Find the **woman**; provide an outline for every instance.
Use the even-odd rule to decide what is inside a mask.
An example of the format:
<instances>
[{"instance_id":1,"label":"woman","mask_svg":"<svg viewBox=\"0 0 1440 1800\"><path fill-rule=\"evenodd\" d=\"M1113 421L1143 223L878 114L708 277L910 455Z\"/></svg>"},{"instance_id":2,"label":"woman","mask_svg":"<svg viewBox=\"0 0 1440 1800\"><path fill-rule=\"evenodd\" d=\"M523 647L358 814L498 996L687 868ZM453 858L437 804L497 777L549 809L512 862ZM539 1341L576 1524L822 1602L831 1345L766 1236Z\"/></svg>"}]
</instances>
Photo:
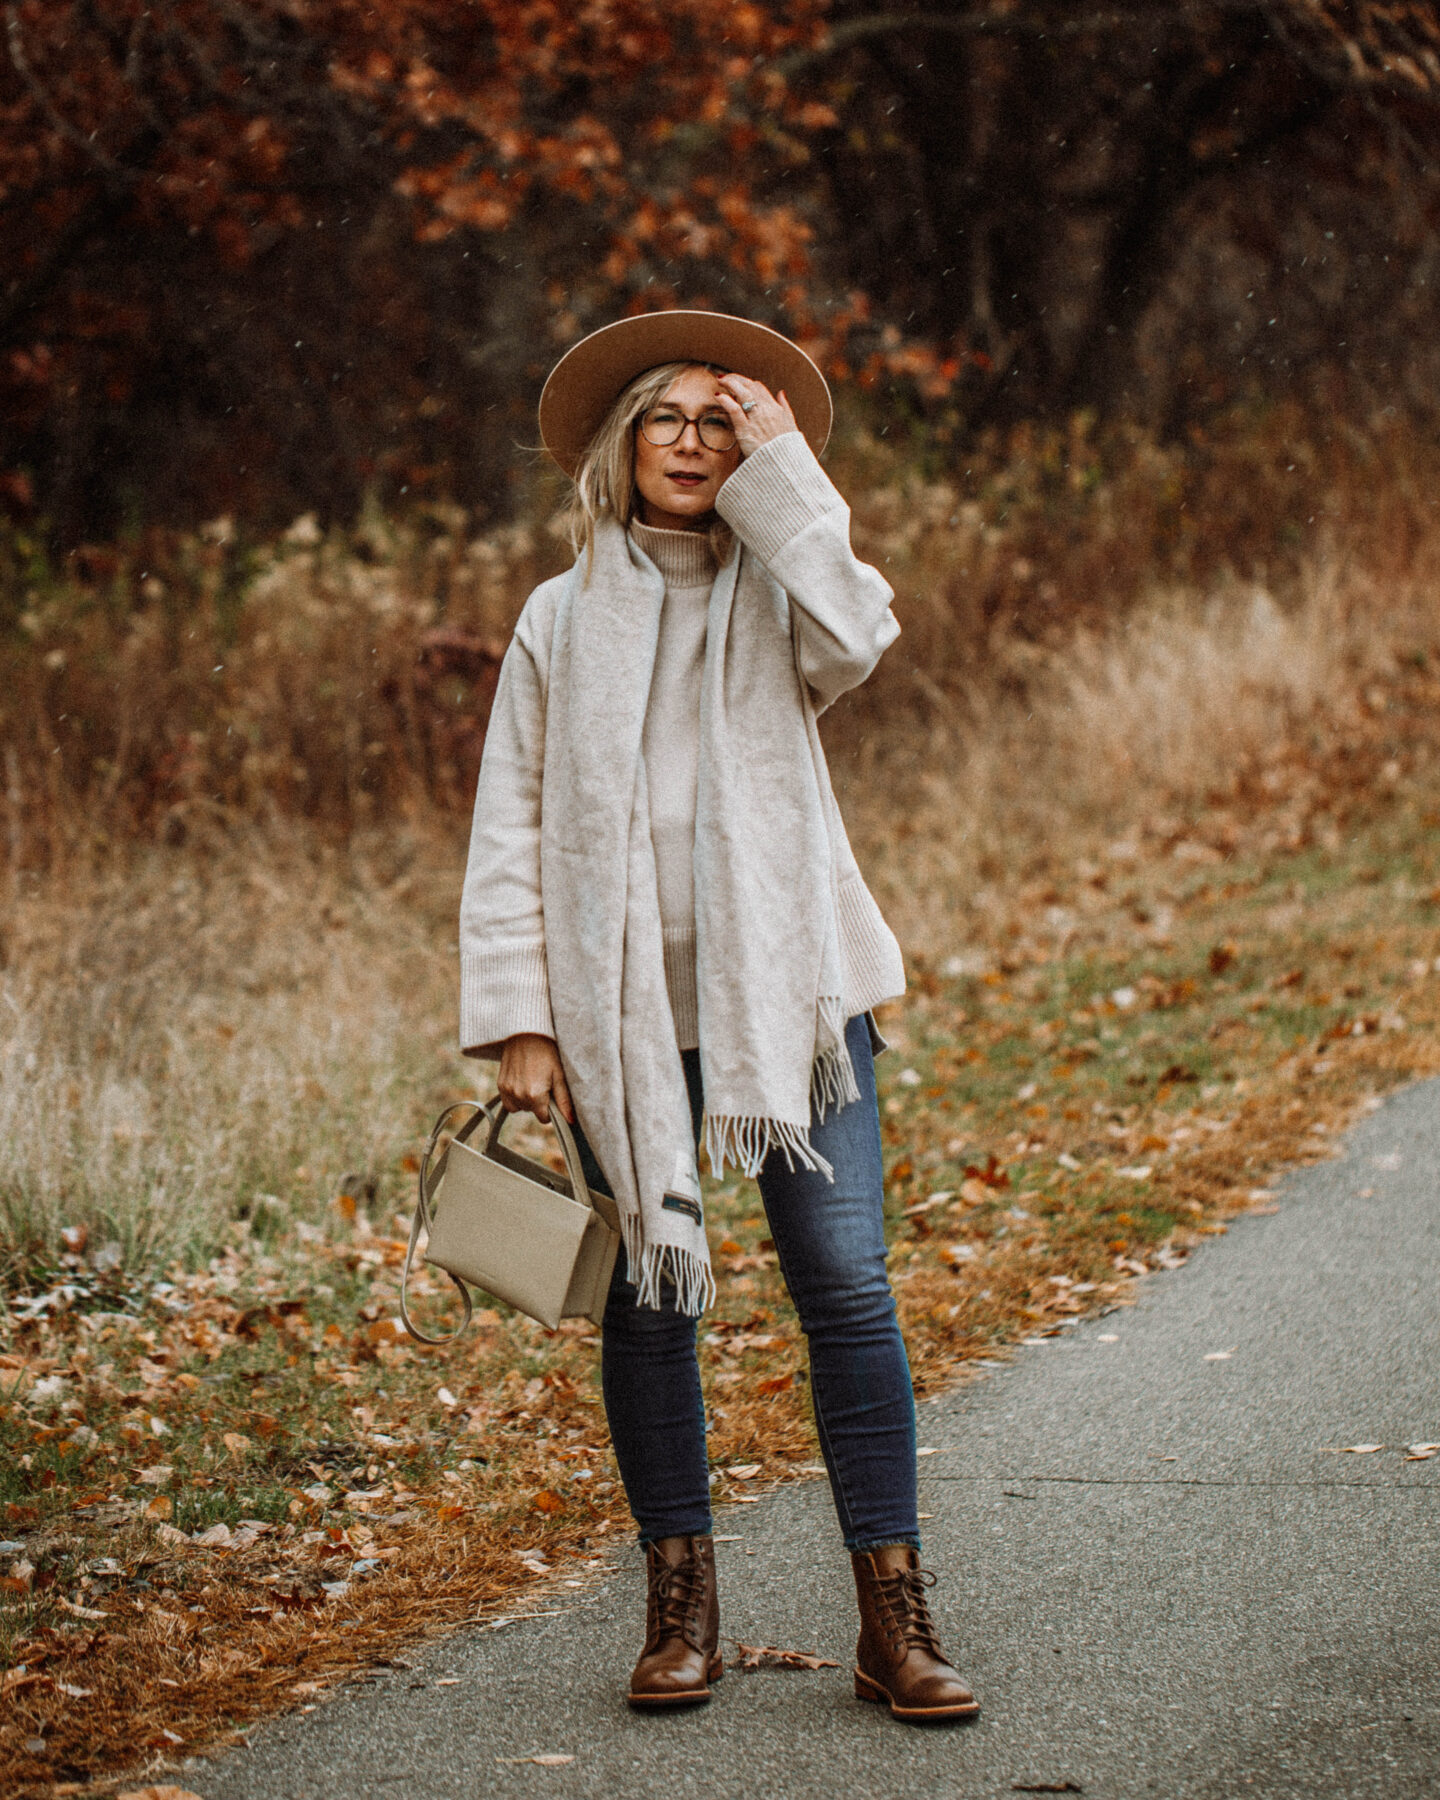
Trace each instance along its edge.
<instances>
[{"instance_id":1,"label":"woman","mask_svg":"<svg viewBox=\"0 0 1440 1800\"><path fill-rule=\"evenodd\" d=\"M575 1121L589 1180L616 1198L626 1243L605 1310L601 1377L613 1446L648 1561L647 1635L627 1696L638 1709L701 1703L722 1670L696 1320L713 1293L696 1151L701 1133L715 1174L732 1164L758 1180L783 1272L808 1337L814 1414L861 1606L856 1693L912 1721L968 1717L979 1709L938 1645L919 1568L913 1394L884 1261L882 1168L869 1009L905 988L900 953L856 867L829 783L815 715L867 675L898 632L885 581L850 551L848 509L818 464L832 414L824 377L799 349L769 329L720 314L671 311L624 320L583 340L552 371L539 410L545 446L575 482L576 564L531 594L505 660L486 738L461 918L463 1048L499 1060L498 1088L506 1108Z\"/></svg>"}]
</instances>

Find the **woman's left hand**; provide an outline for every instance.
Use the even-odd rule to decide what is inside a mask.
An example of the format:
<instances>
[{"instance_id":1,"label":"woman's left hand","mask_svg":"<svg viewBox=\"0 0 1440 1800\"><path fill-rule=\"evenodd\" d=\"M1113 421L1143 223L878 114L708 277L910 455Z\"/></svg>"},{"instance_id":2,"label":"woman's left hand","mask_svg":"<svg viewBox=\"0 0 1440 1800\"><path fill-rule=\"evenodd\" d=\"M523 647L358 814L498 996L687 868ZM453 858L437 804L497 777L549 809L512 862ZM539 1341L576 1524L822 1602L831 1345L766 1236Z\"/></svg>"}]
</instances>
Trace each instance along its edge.
<instances>
[{"instance_id":1,"label":"woman's left hand","mask_svg":"<svg viewBox=\"0 0 1440 1800\"><path fill-rule=\"evenodd\" d=\"M792 411L783 391L775 397L762 382L737 374L719 376L719 402L730 416L742 457L747 456L762 445L798 428Z\"/></svg>"}]
</instances>

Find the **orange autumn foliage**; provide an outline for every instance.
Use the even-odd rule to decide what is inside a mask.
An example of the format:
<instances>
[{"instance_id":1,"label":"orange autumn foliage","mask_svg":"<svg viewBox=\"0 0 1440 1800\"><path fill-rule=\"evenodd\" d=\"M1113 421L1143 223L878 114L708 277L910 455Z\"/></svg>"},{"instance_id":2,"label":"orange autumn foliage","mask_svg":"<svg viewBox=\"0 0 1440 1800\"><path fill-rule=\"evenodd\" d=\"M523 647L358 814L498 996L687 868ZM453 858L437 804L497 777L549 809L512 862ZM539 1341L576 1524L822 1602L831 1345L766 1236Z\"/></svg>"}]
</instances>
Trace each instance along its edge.
<instances>
[{"instance_id":1,"label":"orange autumn foliage","mask_svg":"<svg viewBox=\"0 0 1440 1800\"><path fill-rule=\"evenodd\" d=\"M1391 401L1403 366L1405 405L1435 408L1440 375L1427 330L1440 42L1433 6L1369 0L1154 0L1141 8L1078 8L1060 0L955 0L906 10L828 0L10 0L0 48L0 510L43 525L50 545L111 540L137 521L194 526L223 512L268 527L313 507L327 520L354 519L369 497L455 499L497 518L513 512L537 385L558 349L623 310L688 303L750 311L795 333L837 379L926 421L943 447L1034 417L1133 415L1172 434L1253 390L1304 391L1323 418Z\"/></svg>"},{"instance_id":2,"label":"orange autumn foliage","mask_svg":"<svg viewBox=\"0 0 1440 1800\"><path fill-rule=\"evenodd\" d=\"M57 448L55 415L68 392L114 416L143 404L156 382L178 383L153 430L179 429L178 413L204 408L216 443L194 507L252 506L308 410L330 415L316 434L383 441L403 419L439 417L432 324L442 294L464 307L460 267L478 236L506 247L476 250L476 261L516 257L510 243L546 220L554 238L531 327L571 336L579 314L663 303L670 290L653 282L657 261L759 284L809 275L808 228L791 205L763 197L735 170L751 145L806 129L829 115L798 103L768 70L777 56L817 38L821 0L717 7L706 0L617 0L577 5L550 0L235 0L221 8L202 0L21 0L6 9L8 57L0 59L0 260L11 278L0 299L0 498L23 507ZM188 370L156 366L157 340L201 337L227 306L235 310L225 338L260 337L284 314L292 341L257 342L243 365L206 346ZM352 454L341 509L375 478L424 487L434 479L420 424L397 462L373 451ZM358 332L391 351L361 370L352 343ZM352 307L350 338L331 344L333 316ZM464 354L491 355L479 320ZM265 417L264 387L288 389ZM74 509L93 536L93 511L79 498ZM203 291L199 320L178 310ZM394 374L418 363L415 387Z\"/></svg>"}]
</instances>

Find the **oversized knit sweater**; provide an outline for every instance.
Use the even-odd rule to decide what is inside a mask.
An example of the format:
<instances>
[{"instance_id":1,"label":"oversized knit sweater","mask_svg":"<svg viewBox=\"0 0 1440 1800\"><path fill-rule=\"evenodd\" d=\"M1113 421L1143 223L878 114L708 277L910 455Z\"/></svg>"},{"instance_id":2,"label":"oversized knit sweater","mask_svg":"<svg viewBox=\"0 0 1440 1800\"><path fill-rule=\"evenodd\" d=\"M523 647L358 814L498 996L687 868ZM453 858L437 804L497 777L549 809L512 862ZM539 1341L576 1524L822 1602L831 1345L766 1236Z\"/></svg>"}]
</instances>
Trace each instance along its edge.
<instances>
[{"instance_id":1,"label":"oversized knit sweater","mask_svg":"<svg viewBox=\"0 0 1440 1800\"><path fill-rule=\"evenodd\" d=\"M467 1055L497 1057L510 1035L530 1032L553 1037L540 884L540 807L549 658L560 579L541 584L527 602L504 662L487 730L461 909L461 1048ZM864 679L900 630L889 608L892 592L874 569L858 561L849 545L849 510L797 431L771 441L747 457L720 490L716 507L749 553L761 560L790 597L797 659L817 712ZM631 540L658 568L667 585L643 740L662 919L667 986L681 1049L701 1041L696 1001L693 864L701 675L705 650L706 605L715 569L706 536L631 526ZM864 884L827 783L826 801L837 877L845 1010L852 1017L905 990L899 947Z\"/></svg>"}]
</instances>

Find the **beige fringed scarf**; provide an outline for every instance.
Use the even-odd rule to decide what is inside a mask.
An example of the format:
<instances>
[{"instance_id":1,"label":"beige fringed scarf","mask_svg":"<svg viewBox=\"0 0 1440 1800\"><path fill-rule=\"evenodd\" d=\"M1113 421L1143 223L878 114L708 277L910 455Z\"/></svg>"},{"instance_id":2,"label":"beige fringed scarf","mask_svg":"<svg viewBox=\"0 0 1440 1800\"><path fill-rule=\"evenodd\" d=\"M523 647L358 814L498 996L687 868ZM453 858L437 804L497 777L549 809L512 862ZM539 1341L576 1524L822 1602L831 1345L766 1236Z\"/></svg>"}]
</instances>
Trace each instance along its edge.
<instances>
[{"instance_id":1,"label":"beige fringed scarf","mask_svg":"<svg viewBox=\"0 0 1440 1800\"><path fill-rule=\"evenodd\" d=\"M541 813L541 889L555 1030L581 1121L615 1194L640 1304L658 1307L664 1279L673 1281L681 1311L697 1316L714 1297L686 1088L667 992L642 738L665 588L659 572L613 520L596 532L592 564L575 563L559 603L550 660ZM788 598L758 560L737 546L711 588L702 692L695 859L697 965L706 1152L717 1175L730 1163L753 1177L772 1149L830 1177L830 1167L809 1143L811 1113L859 1098L845 1042L835 860L827 823L823 763L812 704L796 664Z\"/></svg>"}]
</instances>

